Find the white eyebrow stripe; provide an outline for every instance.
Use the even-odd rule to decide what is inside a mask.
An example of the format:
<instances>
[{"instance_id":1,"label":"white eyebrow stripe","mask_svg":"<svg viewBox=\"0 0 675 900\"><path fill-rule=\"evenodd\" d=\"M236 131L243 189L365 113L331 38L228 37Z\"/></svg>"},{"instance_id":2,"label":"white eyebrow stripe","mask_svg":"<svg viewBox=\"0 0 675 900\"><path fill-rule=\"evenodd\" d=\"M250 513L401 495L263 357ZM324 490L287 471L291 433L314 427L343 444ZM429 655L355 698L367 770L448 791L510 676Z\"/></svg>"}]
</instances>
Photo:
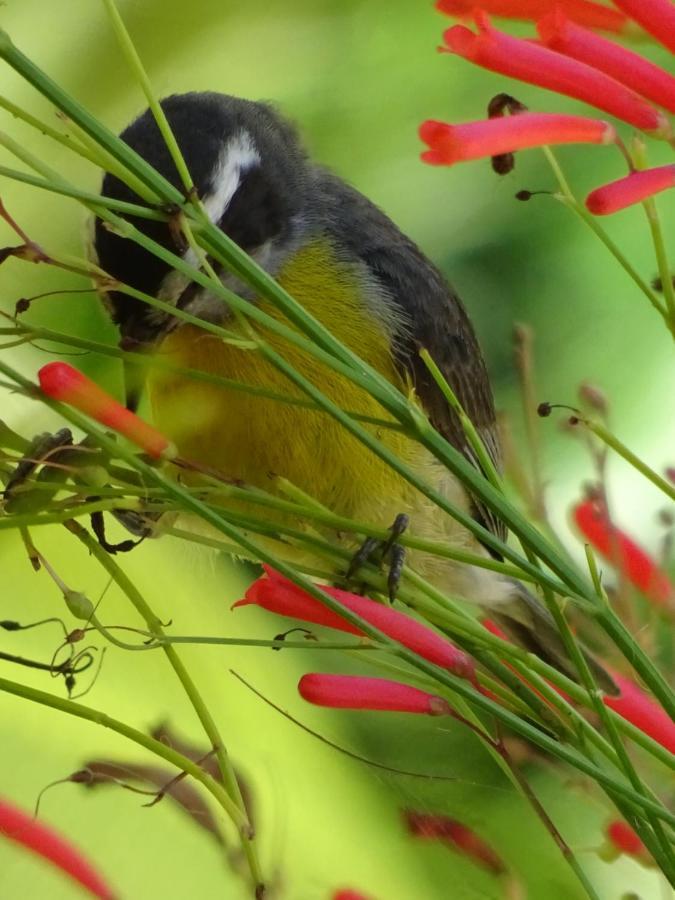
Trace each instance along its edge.
<instances>
[{"instance_id":1,"label":"white eyebrow stripe","mask_svg":"<svg viewBox=\"0 0 675 900\"><path fill-rule=\"evenodd\" d=\"M241 175L255 166L260 164L260 155L254 146L250 135L245 131L240 131L229 140L222 150L216 166L212 181L216 189L210 194L203 198L203 204L212 222L217 224L224 214L241 182Z\"/></svg>"},{"instance_id":2,"label":"white eyebrow stripe","mask_svg":"<svg viewBox=\"0 0 675 900\"><path fill-rule=\"evenodd\" d=\"M216 224L221 220L241 182L241 175L259 164L261 160L259 153L255 148L251 136L243 130L233 136L222 149L214 171L213 181L216 190L202 198L203 205L211 221ZM175 304L190 282L186 276L173 269L163 278L158 291L158 297L168 302ZM198 266L198 258L192 249L188 248L182 255L184 260L192 266Z\"/></svg>"}]
</instances>

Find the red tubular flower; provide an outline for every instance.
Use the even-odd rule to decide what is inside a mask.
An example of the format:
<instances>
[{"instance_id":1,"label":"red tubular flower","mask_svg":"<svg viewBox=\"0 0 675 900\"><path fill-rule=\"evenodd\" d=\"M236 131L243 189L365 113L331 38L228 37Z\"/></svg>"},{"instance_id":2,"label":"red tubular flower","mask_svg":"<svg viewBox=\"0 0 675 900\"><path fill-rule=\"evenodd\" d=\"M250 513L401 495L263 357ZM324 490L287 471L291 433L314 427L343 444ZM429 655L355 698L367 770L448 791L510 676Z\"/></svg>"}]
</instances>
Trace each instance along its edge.
<instances>
[{"instance_id":1,"label":"red tubular flower","mask_svg":"<svg viewBox=\"0 0 675 900\"><path fill-rule=\"evenodd\" d=\"M602 186L592 191L587 197L585 202L588 209L593 215L605 215L617 212L669 188L675 187L675 165L672 164L634 172L622 178Z\"/></svg>"},{"instance_id":2,"label":"red tubular flower","mask_svg":"<svg viewBox=\"0 0 675 900\"><path fill-rule=\"evenodd\" d=\"M613 143L616 139L616 132L612 125L605 121L576 116L539 113L523 113L513 116L501 117L456 125L450 125L430 120L423 123L419 129L420 138L431 147L421 155L425 162L437 165L451 165L457 162L508 153L537 146L582 142L605 144Z\"/></svg>"},{"instance_id":3,"label":"red tubular flower","mask_svg":"<svg viewBox=\"0 0 675 900\"><path fill-rule=\"evenodd\" d=\"M671 605L675 596L675 588L666 574L650 556L634 541L610 522L606 512L598 502L591 500L585 500L574 507L572 511L573 520L583 535L599 554L625 575L628 581L656 605L667 608Z\"/></svg>"},{"instance_id":4,"label":"red tubular flower","mask_svg":"<svg viewBox=\"0 0 675 900\"><path fill-rule=\"evenodd\" d=\"M84 856L54 830L6 802L0 801L0 835L19 844L50 862L80 884L92 895L103 900L114 900L113 892Z\"/></svg>"},{"instance_id":5,"label":"red tubular flower","mask_svg":"<svg viewBox=\"0 0 675 900\"><path fill-rule=\"evenodd\" d=\"M67 363L61 362L52 362L42 367L38 374L41 389L47 396L71 406L103 425L121 434L151 456L171 458L176 455L176 448L164 435L123 406L85 375Z\"/></svg>"},{"instance_id":6,"label":"red tubular flower","mask_svg":"<svg viewBox=\"0 0 675 900\"><path fill-rule=\"evenodd\" d=\"M299 681L298 690L303 699L313 704L326 707L362 710L392 711L432 715L448 715L452 713L449 704L442 698L405 684L382 678L312 673L303 676Z\"/></svg>"},{"instance_id":7,"label":"red tubular flower","mask_svg":"<svg viewBox=\"0 0 675 900\"><path fill-rule=\"evenodd\" d=\"M670 126L666 117L629 88L597 69L533 42L513 37L492 27L486 14L480 11L475 13L478 35L460 24L445 31L444 38L448 50L482 67L555 92L581 100L657 137L670 136Z\"/></svg>"},{"instance_id":8,"label":"red tubular flower","mask_svg":"<svg viewBox=\"0 0 675 900\"><path fill-rule=\"evenodd\" d=\"M407 615L375 601L340 589L321 585L321 589L338 601L345 607L412 651L431 662L475 683L475 665L473 659L430 628ZM244 598L234 604L233 608L245 605L255 604L278 614L299 619L361 636L363 632L343 619L272 568L265 566L266 578L260 578L248 589Z\"/></svg>"},{"instance_id":9,"label":"red tubular flower","mask_svg":"<svg viewBox=\"0 0 675 900\"><path fill-rule=\"evenodd\" d=\"M675 7L670 0L613 0L614 4L629 17L639 24L665 46L675 53Z\"/></svg>"},{"instance_id":10,"label":"red tubular flower","mask_svg":"<svg viewBox=\"0 0 675 900\"><path fill-rule=\"evenodd\" d=\"M675 79L669 73L635 53L574 23L559 8L536 23L543 44L549 48L601 70L649 100L675 113Z\"/></svg>"},{"instance_id":11,"label":"red tubular flower","mask_svg":"<svg viewBox=\"0 0 675 900\"><path fill-rule=\"evenodd\" d=\"M611 9L588 0L538 0L481 0L480 8L489 14L505 18L528 20L532 21L551 11L556 4L573 20L588 27L614 32L622 32L628 20L626 16L617 10ZM439 11L456 17L472 15L477 5L476 0L437 0L436 7Z\"/></svg>"},{"instance_id":12,"label":"red tubular flower","mask_svg":"<svg viewBox=\"0 0 675 900\"><path fill-rule=\"evenodd\" d=\"M614 847L622 853L634 856L641 854L645 849L644 844L634 830L624 820L617 820L610 823L606 829L606 836Z\"/></svg>"},{"instance_id":13,"label":"red tubular flower","mask_svg":"<svg viewBox=\"0 0 675 900\"><path fill-rule=\"evenodd\" d=\"M417 837L439 840L447 844L457 851L469 857L475 862L497 875L501 875L506 872L506 866L497 853L481 838L472 830L458 821L443 815L417 812L412 810L403 810L405 822L411 834Z\"/></svg>"},{"instance_id":14,"label":"red tubular flower","mask_svg":"<svg viewBox=\"0 0 675 900\"><path fill-rule=\"evenodd\" d=\"M603 696L604 704L631 723L675 755L675 723L665 711L633 681L613 671L612 677L621 691L618 697Z\"/></svg>"}]
</instances>

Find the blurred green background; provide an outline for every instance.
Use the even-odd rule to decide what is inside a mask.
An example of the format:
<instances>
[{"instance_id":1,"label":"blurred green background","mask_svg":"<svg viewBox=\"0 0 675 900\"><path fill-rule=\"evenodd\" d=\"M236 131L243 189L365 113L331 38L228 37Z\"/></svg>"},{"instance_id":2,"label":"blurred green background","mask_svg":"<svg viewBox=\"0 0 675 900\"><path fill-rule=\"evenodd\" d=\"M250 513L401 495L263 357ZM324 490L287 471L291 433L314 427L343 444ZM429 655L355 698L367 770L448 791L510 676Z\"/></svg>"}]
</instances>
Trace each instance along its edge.
<instances>
[{"instance_id":1,"label":"blurred green background","mask_svg":"<svg viewBox=\"0 0 675 900\"><path fill-rule=\"evenodd\" d=\"M552 177L537 152L522 155L513 174L498 180L485 161L450 170L421 165L417 126L425 118L459 121L482 117L488 98L505 88L536 109L583 111L575 104L472 68L435 50L446 22L427 4L392 0L250 0L245 4L216 0L129 0L118 4L159 94L210 89L274 101L298 123L312 154L371 197L444 268L466 302L484 346L500 408L506 412L522 447L520 406L512 360L512 323L529 322L536 334L538 399L574 403L578 384L586 378L604 387L611 399L613 424L621 437L656 468L675 463L671 340L643 298L605 251L562 206L545 196L522 205L512 198L518 189L553 189ZM503 897L496 879L442 847L416 843L404 833L400 810L406 806L458 817L488 839L522 878L533 900L582 897L551 840L473 738L451 724L352 714L321 713L299 701L295 688L299 674L326 665L326 656L308 652L186 648L184 655L210 702L230 749L253 791L265 867L276 874L289 900L320 900L338 886L354 886L381 900ZM40 812L90 853L125 899L244 897L242 884L226 869L216 844L168 801L147 810L136 795L110 788L94 793L64 784L45 794ZM101 5L90 0L7 0L0 21L20 47L116 131L143 109L143 100L118 51ZM175 632L272 637L280 627L250 608L231 616L229 607L252 577L252 569L165 540L146 542L122 562L162 619L173 619ZM134 747L101 729L2 695L1 794L31 809L40 789L97 756L144 761ZM110 647L99 679L85 701L143 729L167 720L176 731L200 745L200 731L170 669L159 654L127 654ZM607 900L635 891L645 900L657 896L654 877L630 863L604 864L593 852L609 812L603 800L549 765L534 764L527 773ZM44 573L33 574L16 534L0 532L1 617L28 621L65 613L59 594ZM85 219L76 205L2 180L1 198L28 233L46 247L79 254ZM585 451L550 419L540 424L552 517L573 547L564 513L592 468ZM76 898L82 893L40 863L0 841L0 897ZM237 668L270 698L331 738L387 764L453 777L455 782L395 777L349 760L307 735L249 694L229 673ZM114 343L117 337L91 294L69 294L42 301L31 313L35 321ZM616 517L650 542L657 539L658 494L614 462L610 472ZM70 585L97 599L107 584L102 571L57 527L36 534L39 547ZM87 286L75 277L9 260L0 271L0 304L10 312L19 296ZM623 173L622 162L613 148L566 148L558 154L578 194ZM1 126L81 186L96 190L100 175L3 113ZM645 278L656 273L641 210L628 210L605 224ZM56 424L44 411L4 392L0 414L27 435ZM22 635L4 635L3 650L48 659L59 638L48 626ZM15 102L53 122L50 108L9 70L2 69L2 91ZM112 361L84 355L74 361L112 389L119 388L119 370ZM133 622L127 603L112 588L106 593L101 615L107 622ZM13 362L30 375L52 355L31 349L12 353ZM3 674L48 689L62 686L3 664ZM672 234L673 209L663 202L664 223ZM654 148L652 162L667 161L662 148ZM15 242L3 223L1 243Z\"/></svg>"}]
</instances>

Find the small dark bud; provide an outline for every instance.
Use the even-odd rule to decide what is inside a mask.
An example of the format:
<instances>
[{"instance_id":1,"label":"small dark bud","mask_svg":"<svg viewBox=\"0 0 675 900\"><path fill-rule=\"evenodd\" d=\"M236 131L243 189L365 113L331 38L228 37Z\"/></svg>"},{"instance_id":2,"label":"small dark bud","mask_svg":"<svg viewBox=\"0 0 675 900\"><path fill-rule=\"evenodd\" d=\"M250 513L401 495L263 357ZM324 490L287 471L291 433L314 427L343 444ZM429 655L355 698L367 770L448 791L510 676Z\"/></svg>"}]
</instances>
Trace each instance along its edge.
<instances>
[{"instance_id":1,"label":"small dark bud","mask_svg":"<svg viewBox=\"0 0 675 900\"><path fill-rule=\"evenodd\" d=\"M527 107L515 98L507 93L503 92L494 96L489 102L487 110L488 118L494 118L503 116L507 112L513 114L517 114L527 111Z\"/></svg>"},{"instance_id":2,"label":"small dark bud","mask_svg":"<svg viewBox=\"0 0 675 900\"><path fill-rule=\"evenodd\" d=\"M672 527L675 522L675 517L672 512L668 509L661 509L658 514L658 520L664 527L668 528Z\"/></svg>"},{"instance_id":3,"label":"small dark bud","mask_svg":"<svg viewBox=\"0 0 675 900\"><path fill-rule=\"evenodd\" d=\"M31 301L27 298L20 298L15 305L15 316L28 311Z\"/></svg>"},{"instance_id":4,"label":"small dark bud","mask_svg":"<svg viewBox=\"0 0 675 900\"><path fill-rule=\"evenodd\" d=\"M506 175L513 171L515 167L515 157L513 153L506 153L497 155L491 157L491 165L494 172L499 175Z\"/></svg>"},{"instance_id":5,"label":"small dark bud","mask_svg":"<svg viewBox=\"0 0 675 900\"><path fill-rule=\"evenodd\" d=\"M543 418L550 416L553 408L550 402L543 402L538 405L537 410L537 415Z\"/></svg>"},{"instance_id":6,"label":"small dark bud","mask_svg":"<svg viewBox=\"0 0 675 900\"><path fill-rule=\"evenodd\" d=\"M531 191L525 190L519 190L515 195L515 199L524 202L528 201L532 198L533 194Z\"/></svg>"},{"instance_id":7,"label":"small dark bud","mask_svg":"<svg viewBox=\"0 0 675 900\"><path fill-rule=\"evenodd\" d=\"M21 630L22 626L19 622L11 620L2 620L0 623L0 627L8 631L14 631Z\"/></svg>"},{"instance_id":8,"label":"small dark bud","mask_svg":"<svg viewBox=\"0 0 675 900\"><path fill-rule=\"evenodd\" d=\"M607 398L603 391L598 387L587 382L583 382L579 388L579 398L594 410L602 415L607 415L609 407Z\"/></svg>"},{"instance_id":9,"label":"small dark bud","mask_svg":"<svg viewBox=\"0 0 675 900\"><path fill-rule=\"evenodd\" d=\"M82 629L73 629L68 635L66 639L67 643L72 644L76 643L84 639L86 632Z\"/></svg>"},{"instance_id":10,"label":"small dark bud","mask_svg":"<svg viewBox=\"0 0 675 900\"><path fill-rule=\"evenodd\" d=\"M580 419L576 416L570 416L568 420L569 424L573 426L575 426L579 423Z\"/></svg>"}]
</instances>

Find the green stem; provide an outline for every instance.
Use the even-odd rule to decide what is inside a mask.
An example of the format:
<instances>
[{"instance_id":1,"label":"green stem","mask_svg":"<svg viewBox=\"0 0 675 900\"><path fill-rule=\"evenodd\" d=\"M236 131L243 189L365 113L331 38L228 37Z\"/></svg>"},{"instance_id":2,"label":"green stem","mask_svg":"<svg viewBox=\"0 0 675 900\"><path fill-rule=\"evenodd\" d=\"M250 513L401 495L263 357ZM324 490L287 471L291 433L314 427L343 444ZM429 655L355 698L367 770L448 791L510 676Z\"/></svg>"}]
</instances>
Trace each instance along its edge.
<instances>
[{"instance_id":1,"label":"green stem","mask_svg":"<svg viewBox=\"0 0 675 900\"><path fill-rule=\"evenodd\" d=\"M203 699L176 650L170 644L162 643L166 636L160 621L133 583L113 559L83 527L71 519L66 525L109 574L120 588L146 623L148 629L160 642L164 652L192 705L214 750L225 789L245 818L245 806L239 784L225 745L216 725ZM254 889L263 883L262 875L256 852L252 842L253 830L249 823L247 829L240 829L241 840L249 865Z\"/></svg>"},{"instance_id":2,"label":"green stem","mask_svg":"<svg viewBox=\"0 0 675 900\"><path fill-rule=\"evenodd\" d=\"M575 197L568 183L556 158L550 148L544 147L544 153L556 177L565 203L593 232L600 240L636 285L663 319L675 338L675 325L669 321L667 311L657 295L627 259L621 250L612 240L585 207Z\"/></svg>"}]
</instances>

